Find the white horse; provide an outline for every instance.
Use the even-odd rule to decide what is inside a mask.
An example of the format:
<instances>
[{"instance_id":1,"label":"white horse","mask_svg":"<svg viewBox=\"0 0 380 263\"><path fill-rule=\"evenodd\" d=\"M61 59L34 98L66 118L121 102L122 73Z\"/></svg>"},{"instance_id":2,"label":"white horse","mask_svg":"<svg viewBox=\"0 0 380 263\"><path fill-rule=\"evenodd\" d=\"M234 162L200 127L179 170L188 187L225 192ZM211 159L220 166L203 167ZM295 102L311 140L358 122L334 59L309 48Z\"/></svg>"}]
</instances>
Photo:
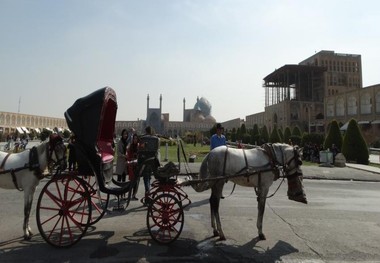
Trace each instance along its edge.
<instances>
[{"instance_id":1,"label":"white horse","mask_svg":"<svg viewBox=\"0 0 380 263\"><path fill-rule=\"evenodd\" d=\"M44 142L32 148L19 153L12 153L0 152L0 187L6 189L17 189L24 192L24 221L23 223L24 239L29 240L32 235L31 229L29 225L29 218L33 200L35 190L40 181L44 176L44 172L48 167L51 173L52 169L64 170L66 167L66 148L61 137L53 133L50 137L48 142Z\"/></svg>"},{"instance_id":2,"label":"white horse","mask_svg":"<svg viewBox=\"0 0 380 263\"><path fill-rule=\"evenodd\" d=\"M211 211L211 224L214 236L219 236L221 240L226 240L225 236L223 232L219 215L219 206L224 184L229 181L242 186L254 187L256 192L258 204L258 210L257 227L260 240L265 240L266 238L262 230L262 224L266 200L270 186L278 178L280 170L284 173L288 180L288 195L289 199L305 203L307 203L302 183L302 172L299 166L302 164L298 147L294 147L289 145L276 143L277 144L266 144L263 148L243 149L230 148L225 146L221 146L214 149L206 156L201 165L198 177L193 178L193 183L190 182L195 191L200 192L211 188L212 192L209 200Z\"/></svg>"}]
</instances>

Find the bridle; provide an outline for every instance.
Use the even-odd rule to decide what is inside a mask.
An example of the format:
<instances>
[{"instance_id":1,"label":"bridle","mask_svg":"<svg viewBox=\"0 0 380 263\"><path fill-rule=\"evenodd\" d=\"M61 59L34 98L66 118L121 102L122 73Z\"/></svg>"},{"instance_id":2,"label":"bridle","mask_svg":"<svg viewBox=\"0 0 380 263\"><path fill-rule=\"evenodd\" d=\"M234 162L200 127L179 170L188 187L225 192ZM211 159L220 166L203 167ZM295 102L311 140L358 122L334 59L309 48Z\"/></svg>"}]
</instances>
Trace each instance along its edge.
<instances>
[{"instance_id":1,"label":"bridle","mask_svg":"<svg viewBox=\"0 0 380 263\"><path fill-rule=\"evenodd\" d=\"M66 163L66 148L63 142L62 138L54 137L56 138L51 138L48 144L47 145L47 150L48 152L47 159L49 170L50 173L53 169L57 169L54 175L58 174L59 172L65 169L65 167L62 167L62 163ZM60 150L64 153L60 159L58 154ZM53 153L55 156L55 158L53 158Z\"/></svg>"},{"instance_id":2,"label":"bridle","mask_svg":"<svg viewBox=\"0 0 380 263\"><path fill-rule=\"evenodd\" d=\"M296 174L302 174L302 171L301 173L299 167L302 163L302 159L301 161L300 155L296 147L293 147L293 155L287 162L285 159L286 157L283 149L281 147L280 149L281 157L281 161L278 160L276 153L275 147L271 144L266 144L265 143L264 148L269 156L272 163L272 166L282 171L283 176L281 177L287 177L292 176ZM294 167L292 167L291 163L295 163ZM279 169L279 167L282 167L282 169Z\"/></svg>"}]
</instances>

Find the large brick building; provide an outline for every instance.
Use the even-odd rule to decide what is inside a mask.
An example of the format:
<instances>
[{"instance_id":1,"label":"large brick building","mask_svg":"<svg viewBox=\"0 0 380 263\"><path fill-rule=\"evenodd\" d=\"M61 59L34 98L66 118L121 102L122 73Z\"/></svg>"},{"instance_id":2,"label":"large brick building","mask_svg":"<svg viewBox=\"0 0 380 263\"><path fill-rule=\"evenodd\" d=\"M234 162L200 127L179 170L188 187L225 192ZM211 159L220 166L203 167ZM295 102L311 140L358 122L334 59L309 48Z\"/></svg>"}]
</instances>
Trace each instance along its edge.
<instances>
[{"instance_id":1,"label":"large brick building","mask_svg":"<svg viewBox=\"0 0 380 263\"><path fill-rule=\"evenodd\" d=\"M357 120L360 125L367 125L362 127L368 144L379 139L379 135L380 111L380 85L362 88L362 67L360 55L335 53L334 51L320 51L296 65L286 65L276 70L264 78L265 98L265 111L246 116L246 127L252 127L256 123L260 128L265 124L270 132L276 124L279 128L298 126L302 131L311 132L325 133L330 122L335 119L343 125L353 118Z\"/></svg>"}]
</instances>

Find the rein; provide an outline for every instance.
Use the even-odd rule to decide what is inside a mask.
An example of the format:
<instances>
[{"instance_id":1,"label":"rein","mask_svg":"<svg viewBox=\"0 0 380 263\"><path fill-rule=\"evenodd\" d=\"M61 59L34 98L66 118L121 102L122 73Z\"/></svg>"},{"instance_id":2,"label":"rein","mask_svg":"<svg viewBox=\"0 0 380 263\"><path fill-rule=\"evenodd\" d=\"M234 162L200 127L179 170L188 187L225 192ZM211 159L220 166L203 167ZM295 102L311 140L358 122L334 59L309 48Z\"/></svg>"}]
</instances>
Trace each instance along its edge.
<instances>
[{"instance_id":1,"label":"rein","mask_svg":"<svg viewBox=\"0 0 380 263\"><path fill-rule=\"evenodd\" d=\"M297 164L293 169L289 170L288 168L291 162L297 160L295 159L299 157L296 149L293 149L294 156L291 158L285 163L285 157L283 152L281 149L282 160L282 164L277 160L275 152L272 144L265 144L264 146L265 150L269 151L272 162L278 164L276 165L278 173L280 170L282 174L282 176L278 176L283 178L280 183L276 190L270 195L269 195L265 198L270 198L274 196L277 192L281 186L285 179L293 176L297 176L298 172L298 169ZM259 184L258 188L260 185L260 179L261 175L259 173ZM255 187L255 191L258 196L258 192ZM282 169L277 168L282 165ZM295 170L297 170L293 173L291 172Z\"/></svg>"}]
</instances>

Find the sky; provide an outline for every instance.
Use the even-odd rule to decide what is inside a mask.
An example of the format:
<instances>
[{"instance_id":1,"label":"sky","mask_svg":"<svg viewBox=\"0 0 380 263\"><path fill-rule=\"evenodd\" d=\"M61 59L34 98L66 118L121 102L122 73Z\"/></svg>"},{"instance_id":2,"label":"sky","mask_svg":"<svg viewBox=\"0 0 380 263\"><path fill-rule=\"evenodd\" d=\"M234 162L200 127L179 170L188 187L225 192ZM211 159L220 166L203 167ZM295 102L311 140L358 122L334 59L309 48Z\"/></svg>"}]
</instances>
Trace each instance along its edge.
<instances>
[{"instance_id":1,"label":"sky","mask_svg":"<svg viewBox=\"0 0 380 263\"><path fill-rule=\"evenodd\" d=\"M132 121L146 118L146 97L150 95L150 107L158 109L160 93L162 96L162 112L170 114L170 121L183 121L183 99L186 98L186 109L193 108L197 98L205 97L212 105L211 114L219 123L264 111L265 90L262 86L264 77L286 64L297 64L321 50L331 50L338 53L361 54L363 87L380 83L380 1L332 0L277 0L121 0L68 0L62 1L40 0L0 0L0 91L1 96L0 111L4 111L63 118L65 112L77 99L105 86L113 88L117 94L118 109L116 120Z\"/></svg>"}]
</instances>

